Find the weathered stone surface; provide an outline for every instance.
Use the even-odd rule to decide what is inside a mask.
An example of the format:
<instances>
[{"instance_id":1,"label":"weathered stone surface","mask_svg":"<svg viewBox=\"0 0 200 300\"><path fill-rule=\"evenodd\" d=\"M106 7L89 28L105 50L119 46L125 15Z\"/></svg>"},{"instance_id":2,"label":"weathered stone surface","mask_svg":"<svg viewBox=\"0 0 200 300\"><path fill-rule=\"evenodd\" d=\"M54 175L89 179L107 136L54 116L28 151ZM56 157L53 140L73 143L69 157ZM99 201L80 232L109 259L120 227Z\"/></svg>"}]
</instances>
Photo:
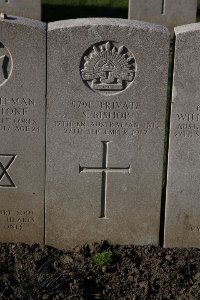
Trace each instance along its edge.
<instances>
[{"instance_id":1,"label":"weathered stone surface","mask_svg":"<svg viewBox=\"0 0 200 300\"><path fill-rule=\"evenodd\" d=\"M0 11L5 13L11 15L29 18L39 20L41 20L41 0L0 0Z\"/></svg>"},{"instance_id":2,"label":"weathered stone surface","mask_svg":"<svg viewBox=\"0 0 200 300\"><path fill-rule=\"evenodd\" d=\"M1 232L0 237L0 242L10 242L43 243L44 237L44 200L45 154L45 96L46 74L46 24L38 21L20 18L13 18L0 21L0 62L1 66L0 79L0 139L1 143L0 148L0 228Z\"/></svg>"},{"instance_id":3,"label":"weathered stone surface","mask_svg":"<svg viewBox=\"0 0 200 300\"><path fill-rule=\"evenodd\" d=\"M74 20L50 23L48 31L48 89L47 146L46 215L46 243L60 248L71 247L86 242L92 242L107 239L120 244L158 244L162 177L164 128L165 118L169 41L168 30L158 25L151 25L146 23L112 19L80 19Z\"/></svg>"},{"instance_id":4,"label":"weathered stone surface","mask_svg":"<svg viewBox=\"0 0 200 300\"><path fill-rule=\"evenodd\" d=\"M200 141L199 139L200 135L200 79L199 75L200 63L200 24L193 24L179 27L175 29L176 38L175 61L173 91L170 138L168 177L166 210L165 247L200 247L200 218L200 201L199 197L200 167L199 157Z\"/></svg>"},{"instance_id":5,"label":"weathered stone surface","mask_svg":"<svg viewBox=\"0 0 200 300\"><path fill-rule=\"evenodd\" d=\"M192 23L196 22L197 0L129 0L129 19L133 19L160 24L166 26L173 32L174 27L181 25Z\"/></svg>"}]
</instances>

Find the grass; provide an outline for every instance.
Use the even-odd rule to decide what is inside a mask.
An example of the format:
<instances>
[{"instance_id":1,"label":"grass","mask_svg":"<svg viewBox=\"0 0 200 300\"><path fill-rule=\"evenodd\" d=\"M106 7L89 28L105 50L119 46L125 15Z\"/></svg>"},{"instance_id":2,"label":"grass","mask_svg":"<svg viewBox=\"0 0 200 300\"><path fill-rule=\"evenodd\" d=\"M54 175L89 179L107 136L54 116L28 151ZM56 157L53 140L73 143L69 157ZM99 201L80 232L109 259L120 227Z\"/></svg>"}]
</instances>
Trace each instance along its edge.
<instances>
[{"instance_id":1,"label":"grass","mask_svg":"<svg viewBox=\"0 0 200 300\"><path fill-rule=\"evenodd\" d=\"M49 22L59 20L78 18L91 17L105 17L128 18L128 0L43 0L42 2L43 12L42 17L43 21Z\"/></svg>"},{"instance_id":2,"label":"grass","mask_svg":"<svg viewBox=\"0 0 200 300\"><path fill-rule=\"evenodd\" d=\"M128 0L42 0L43 10L43 18L42 16L43 21L49 22L59 20L78 18L89 17L105 17L128 18ZM200 21L200 0L198 0L197 21Z\"/></svg>"},{"instance_id":3,"label":"grass","mask_svg":"<svg viewBox=\"0 0 200 300\"><path fill-rule=\"evenodd\" d=\"M127 8L128 2L127 0L42 0L43 4L57 5L72 6L95 6L99 7L101 6L106 7L123 8Z\"/></svg>"},{"instance_id":4,"label":"grass","mask_svg":"<svg viewBox=\"0 0 200 300\"><path fill-rule=\"evenodd\" d=\"M100 266L106 266L112 264L113 260L112 256L113 256L111 252L103 251L105 252L95 254L92 258L95 263L96 264Z\"/></svg>"},{"instance_id":5,"label":"grass","mask_svg":"<svg viewBox=\"0 0 200 300\"><path fill-rule=\"evenodd\" d=\"M113 265L118 263L121 262L121 257L117 255L116 254L109 251L102 251L104 252L97 253L93 256L92 257L93 262L97 265L100 266L104 266Z\"/></svg>"}]
</instances>

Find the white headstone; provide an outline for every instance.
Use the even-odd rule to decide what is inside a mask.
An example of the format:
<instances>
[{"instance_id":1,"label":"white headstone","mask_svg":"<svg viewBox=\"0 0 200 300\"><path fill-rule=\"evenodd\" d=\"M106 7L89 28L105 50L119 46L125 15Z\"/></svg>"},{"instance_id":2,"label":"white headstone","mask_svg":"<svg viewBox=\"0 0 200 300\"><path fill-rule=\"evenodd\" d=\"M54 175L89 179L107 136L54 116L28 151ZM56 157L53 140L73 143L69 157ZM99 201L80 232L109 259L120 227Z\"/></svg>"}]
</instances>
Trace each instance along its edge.
<instances>
[{"instance_id":1,"label":"white headstone","mask_svg":"<svg viewBox=\"0 0 200 300\"><path fill-rule=\"evenodd\" d=\"M0 200L1 204L0 209L0 242L6 242L43 243L44 239L44 192L45 170L45 98L46 76L46 24L39 21L35 21L21 18L10 18L0 21L0 118Z\"/></svg>"},{"instance_id":2,"label":"white headstone","mask_svg":"<svg viewBox=\"0 0 200 300\"><path fill-rule=\"evenodd\" d=\"M165 247L200 247L200 78L199 74L200 70L200 23L175 28L176 42L175 55L174 76L170 136L169 159L168 173L167 194L165 232Z\"/></svg>"},{"instance_id":3,"label":"white headstone","mask_svg":"<svg viewBox=\"0 0 200 300\"><path fill-rule=\"evenodd\" d=\"M87 242L99 241L107 239L120 244L151 244L158 245L159 239L160 211L161 198L165 117L169 47L169 31L161 26L116 19L80 19L50 23L48 31L48 87L47 156L46 201L46 243L59 248L72 247Z\"/></svg>"}]
</instances>

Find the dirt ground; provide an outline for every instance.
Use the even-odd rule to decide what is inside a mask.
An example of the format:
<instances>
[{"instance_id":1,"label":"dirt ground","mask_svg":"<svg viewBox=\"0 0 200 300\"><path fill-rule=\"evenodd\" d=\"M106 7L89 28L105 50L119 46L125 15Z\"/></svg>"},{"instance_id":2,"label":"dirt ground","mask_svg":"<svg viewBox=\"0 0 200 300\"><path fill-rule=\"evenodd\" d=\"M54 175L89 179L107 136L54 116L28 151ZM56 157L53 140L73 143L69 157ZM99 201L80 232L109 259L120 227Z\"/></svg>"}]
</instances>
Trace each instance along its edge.
<instances>
[{"instance_id":1,"label":"dirt ground","mask_svg":"<svg viewBox=\"0 0 200 300\"><path fill-rule=\"evenodd\" d=\"M67 251L60 251L51 247L47 247L43 250L37 245L30 246L22 244L0 244L0 300L9 299L38 300L47 299L64 299L79 300L106 299L121 300L164 299L187 300L200 299L200 250L196 249L166 249L150 246L146 247L126 246L112 245L105 241L100 244L86 245L75 249L74 252ZM116 258L110 264L104 265L98 265L94 260L94 254L106 251L110 253Z\"/></svg>"}]
</instances>

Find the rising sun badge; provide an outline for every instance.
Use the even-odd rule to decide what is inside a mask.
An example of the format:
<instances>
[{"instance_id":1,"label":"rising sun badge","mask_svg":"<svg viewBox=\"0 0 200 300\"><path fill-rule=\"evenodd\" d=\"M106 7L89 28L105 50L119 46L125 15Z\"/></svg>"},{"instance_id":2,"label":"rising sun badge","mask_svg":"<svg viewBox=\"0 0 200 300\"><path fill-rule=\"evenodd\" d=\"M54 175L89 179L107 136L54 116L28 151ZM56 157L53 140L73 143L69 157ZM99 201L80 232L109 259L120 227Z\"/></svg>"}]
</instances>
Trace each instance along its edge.
<instances>
[{"instance_id":1,"label":"rising sun badge","mask_svg":"<svg viewBox=\"0 0 200 300\"><path fill-rule=\"evenodd\" d=\"M82 61L81 68L81 75L83 80L85 84L95 91L102 92L107 94L111 94L123 91L132 83L135 77L136 68L136 64L134 56L130 52L125 46L121 46L117 47L113 43L108 41L108 42L92 46L85 54Z\"/></svg>"}]
</instances>

